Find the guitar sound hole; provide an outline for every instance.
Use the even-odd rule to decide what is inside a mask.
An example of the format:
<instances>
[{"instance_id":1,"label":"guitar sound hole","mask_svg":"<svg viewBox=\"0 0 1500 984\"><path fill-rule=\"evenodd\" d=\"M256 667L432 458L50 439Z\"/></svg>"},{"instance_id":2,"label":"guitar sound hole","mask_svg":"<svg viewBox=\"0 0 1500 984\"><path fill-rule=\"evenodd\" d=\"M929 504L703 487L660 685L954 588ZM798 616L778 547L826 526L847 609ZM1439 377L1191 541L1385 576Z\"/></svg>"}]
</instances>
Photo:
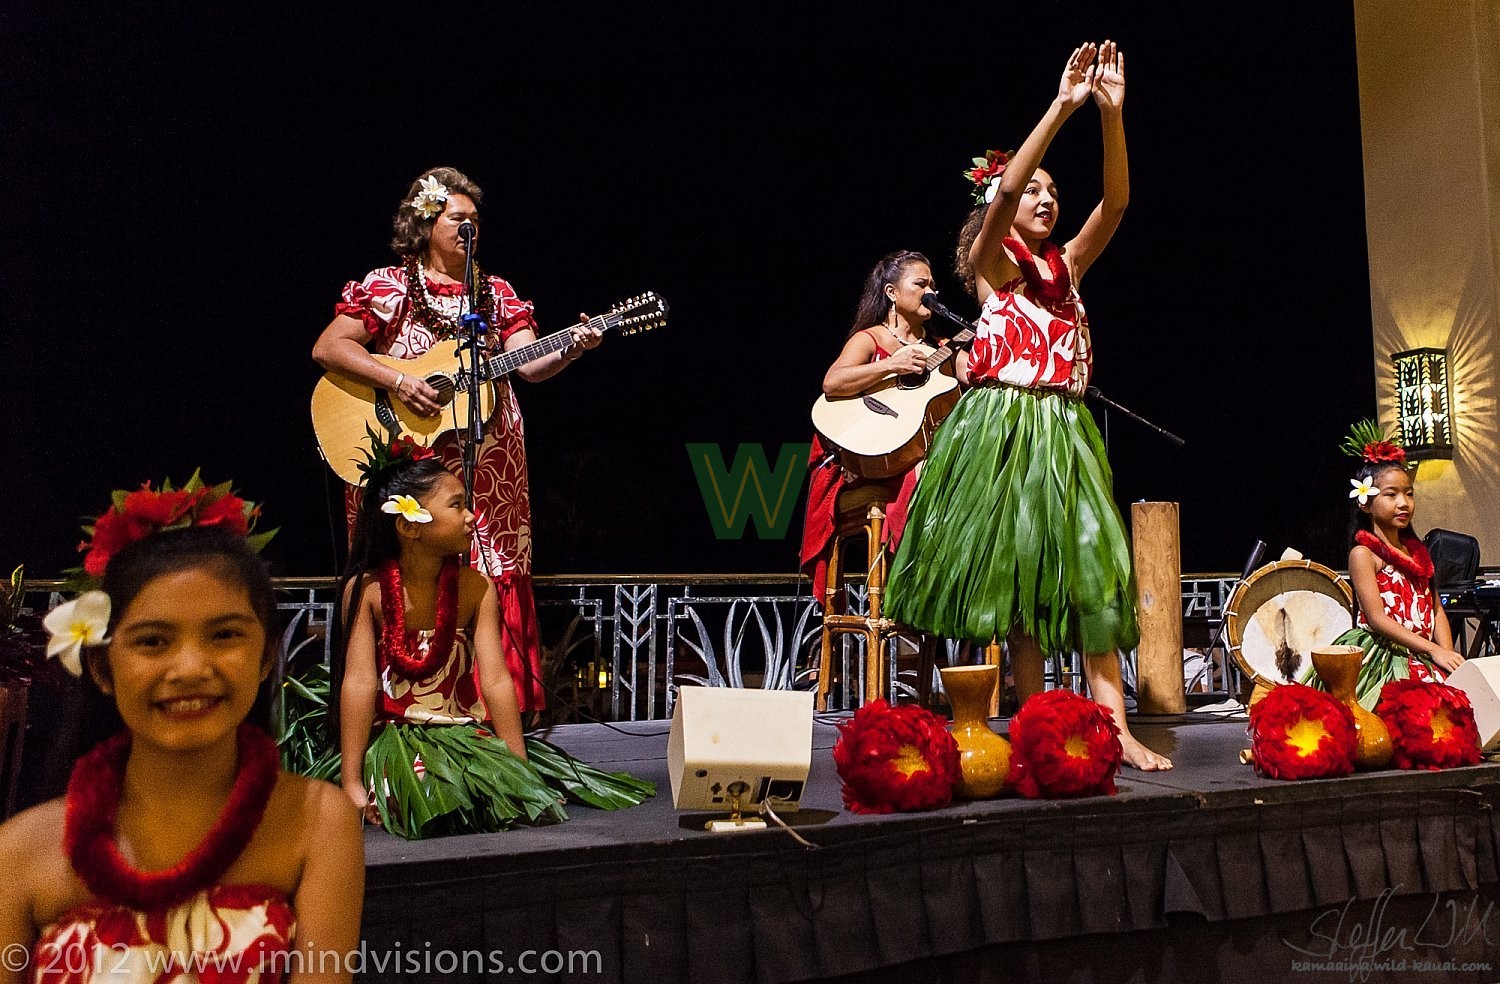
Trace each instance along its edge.
<instances>
[{"instance_id":1,"label":"guitar sound hole","mask_svg":"<svg viewBox=\"0 0 1500 984\"><path fill-rule=\"evenodd\" d=\"M927 381L930 374L926 372L901 375L898 380L898 388L903 389L917 389L924 385Z\"/></svg>"},{"instance_id":2,"label":"guitar sound hole","mask_svg":"<svg viewBox=\"0 0 1500 984\"><path fill-rule=\"evenodd\" d=\"M455 387L454 380L444 374L434 374L424 380L438 392L437 401L444 406L451 403L454 397Z\"/></svg>"}]
</instances>

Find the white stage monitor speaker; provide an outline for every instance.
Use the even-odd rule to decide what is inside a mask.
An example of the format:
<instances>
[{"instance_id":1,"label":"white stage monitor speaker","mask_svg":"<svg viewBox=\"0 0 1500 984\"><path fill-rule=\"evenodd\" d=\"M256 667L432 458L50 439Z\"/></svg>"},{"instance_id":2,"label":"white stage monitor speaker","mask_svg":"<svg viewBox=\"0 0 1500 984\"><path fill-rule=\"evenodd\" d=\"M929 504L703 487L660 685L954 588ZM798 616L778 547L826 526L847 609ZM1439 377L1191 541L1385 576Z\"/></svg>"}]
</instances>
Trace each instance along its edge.
<instances>
[{"instance_id":1,"label":"white stage monitor speaker","mask_svg":"<svg viewBox=\"0 0 1500 984\"><path fill-rule=\"evenodd\" d=\"M813 692L686 686L679 689L673 714L668 749L668 762L675 808L729 813L735 792L739 791L739 808L753 814L763 800L779 812L797 810L810 771Z\"/></svg>"},{"instance_id":2,"label":"white stage monitor speaker","mask_svg":"<svg viewBox=\"0 0 1500 984\"><path fill-rule=\"evenodd\" d=\"M1452 673L1446 682L1451 686L1463 691L1469 698L1474 710L1481 746L1486 753L1500 747L1500 656L1490 656L1467 660Z\"/></svg>"}]
</instances>

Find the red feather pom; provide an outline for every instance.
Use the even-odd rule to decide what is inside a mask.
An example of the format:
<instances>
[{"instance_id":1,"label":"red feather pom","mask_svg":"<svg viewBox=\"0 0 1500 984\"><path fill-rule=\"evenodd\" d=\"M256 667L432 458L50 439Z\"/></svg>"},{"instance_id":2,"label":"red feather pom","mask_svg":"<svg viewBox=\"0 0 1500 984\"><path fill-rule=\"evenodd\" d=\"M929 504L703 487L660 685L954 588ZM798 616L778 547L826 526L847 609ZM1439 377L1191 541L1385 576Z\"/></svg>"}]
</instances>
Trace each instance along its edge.
<instances>
[{"instance_id":1,"label":"red feather pom","mask_svg":"<svg viewBox=\"0 0 1500 984\"><path fill-rule=\"evenodd\" d=\"M958 748L943 718L914 705L891 706L885 700L876 700L860 708L850 720L841 724L833 756L841 780L844 805L853 812L877 814L933 809L949 805L960 779Z\"/></svg>"},{"instance_id":2,"label":"red feather pom","mask_svg":"<svg viewBox=\"0 0 1500 984\"><path fill-rule=\"evenodd\" d=\"M1027 798L1068 798L1116 794L1114 779L1123 758L1118 729L1108 712L1097 703L1068 690L1052 690L1030 697L1011 721L1008 733L1014 749L1010 782Z\"/></svg>"},{"instance_id":3,"label":"red feather pom","mask_svg":"<svg viewBox=\"0 0 1500 984\"><path fill-rule=\"evenodd\" d=\"M1466 694L1450 686L1407 679L1388 682L1382 689L1376 712L1391 733L1394 749L1393 762L1398 768L1432 770L1477 764L1481 759L1480 740L1472 706Z\"/></svg>"},{"instance_id":4,"label":"red feather pom","mask_svg":"<svg viewBox=\"0 0 1500 984\"><path fill-rule=\"evenodd\" d=\"M1348 775L1354 771L1357 740L1355 722L1348 708L1330 694L1302 684L1290 683L1276 686L1262 699L1251 706L1249 730L1256 770L1268 778L1292 780Z\"/></svg>"}]
</instances>

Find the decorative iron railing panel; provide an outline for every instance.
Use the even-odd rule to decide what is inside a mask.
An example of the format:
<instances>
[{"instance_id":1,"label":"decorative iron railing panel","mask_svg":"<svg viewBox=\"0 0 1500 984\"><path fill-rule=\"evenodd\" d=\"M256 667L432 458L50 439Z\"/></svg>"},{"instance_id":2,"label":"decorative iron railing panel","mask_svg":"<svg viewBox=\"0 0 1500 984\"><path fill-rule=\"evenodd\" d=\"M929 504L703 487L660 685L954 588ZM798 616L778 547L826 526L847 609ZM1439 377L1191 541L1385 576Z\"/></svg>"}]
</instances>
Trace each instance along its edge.
<instances>
[{"instance_id":1,"label":"decorative iron railing panel","mask_svg":"<svg viewBox=\"0 0 1500 984\"><path fill-rule=\"evenodd\" d=\"M678 687L685 684L783 689L815 687L820 655L821 614L804 579L786 575L618 576L566 576L538 577L535 586L543 652L544 678L555 720L670 718ZM1205 655L1210 632L1216 627L1237 580L1232 575L1184 576L1183 607L1189 648L1185 656L1185 687L1204 697L1236 695L1242 682L1233 662L1224 658L1222 644ZM290 578L277 581L286 625L284 639L290 673L311 660L329 661L334 611L333 579ZM835 638L830 710L856 707L864 690L864 640L848 632ZM898 636L887 645L882 664L897 696L914 697L923 689L936 690L936 679L918 686L914 643ZM1048 661L1047 686L1083 687L1080 654L1064 654ZM62 601L55 581L28 583L28 604L46 609ZM948 640L937 648L936 665L953 665L978 658L968 646ZM864 585L852 580L847 589L848 612L862 614L868 610ZM1133 654L1123 661L1127 688L1135 677Z\"/></svg>"}]
</instances>

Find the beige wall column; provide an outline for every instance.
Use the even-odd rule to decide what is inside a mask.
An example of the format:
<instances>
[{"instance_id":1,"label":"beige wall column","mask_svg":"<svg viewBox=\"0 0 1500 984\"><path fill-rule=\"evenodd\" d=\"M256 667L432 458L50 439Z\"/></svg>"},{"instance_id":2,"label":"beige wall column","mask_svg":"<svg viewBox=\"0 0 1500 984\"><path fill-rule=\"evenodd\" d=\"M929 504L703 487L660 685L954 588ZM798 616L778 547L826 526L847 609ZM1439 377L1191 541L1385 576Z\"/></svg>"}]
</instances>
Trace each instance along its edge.
<instances>
[{"instance_id":1,"label":"beige wall column","mask_svg":"<svg viewBox=\"0 0 1500 984\"><path fill-rule=\"evenodd\" d=\"M1423 346L1447 348L1455 425L1453 461L1422 463L1417 473L1419 530L1443 527L1477 535L1486 565L1500 565L1500 408L1497 404L1497 379L1500 375L1500 144L1500 0L1355 0L1355 13L1376 376L1380 422L1392 428L1396 417L1391 353Z\"/></svg>"}]
</instances>

